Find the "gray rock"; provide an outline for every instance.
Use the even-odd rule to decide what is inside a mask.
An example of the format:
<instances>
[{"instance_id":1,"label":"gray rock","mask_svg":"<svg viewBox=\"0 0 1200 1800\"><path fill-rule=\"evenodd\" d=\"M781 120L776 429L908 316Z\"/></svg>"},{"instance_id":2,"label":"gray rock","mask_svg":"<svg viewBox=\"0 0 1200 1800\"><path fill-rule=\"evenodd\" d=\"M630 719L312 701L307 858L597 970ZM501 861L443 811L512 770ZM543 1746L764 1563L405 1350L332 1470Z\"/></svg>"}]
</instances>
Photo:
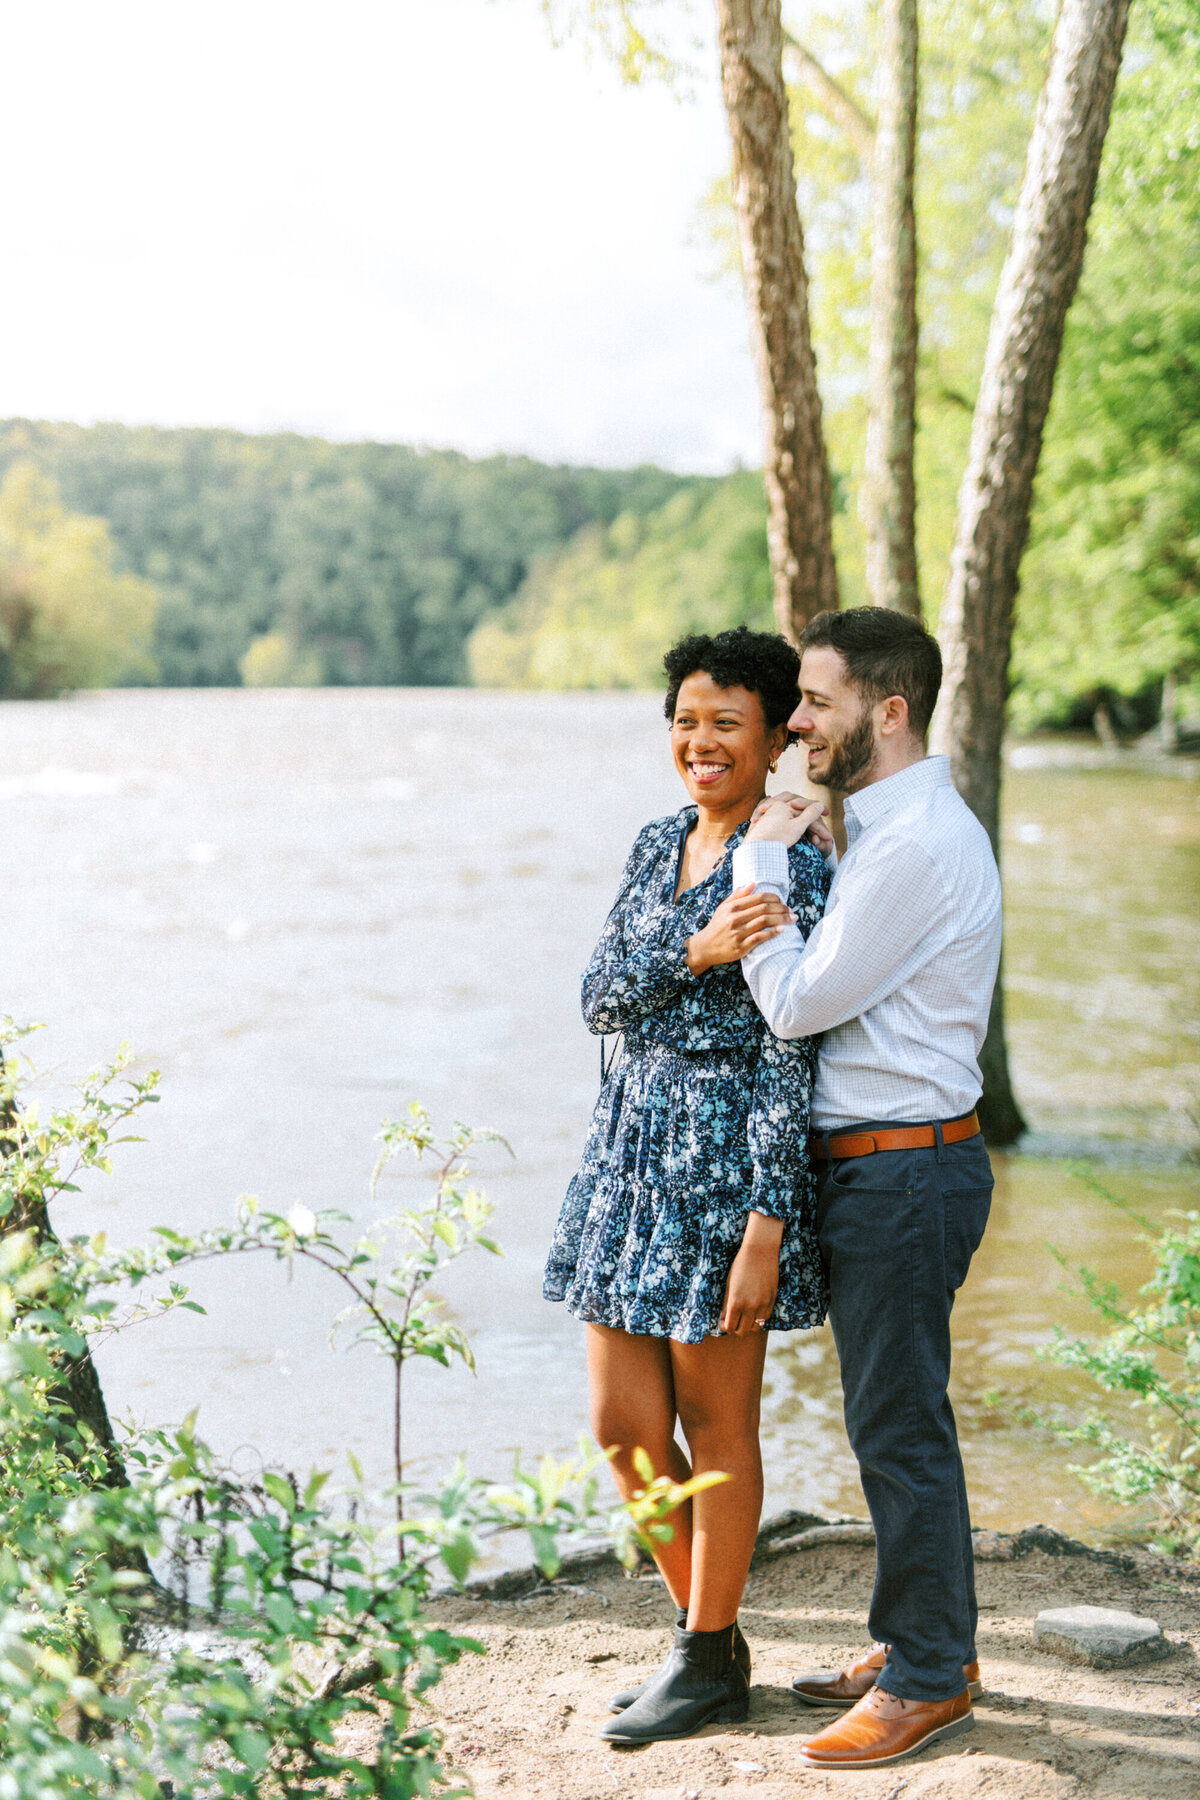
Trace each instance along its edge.
<instances>
[{"instance_id":1,"label":"gray rock","mask_svg":"<svg viewBox=\"0 0 1200 1800\"><path fill-rule=\"evenodd\" d=\"M1104 1669L1170 1655L1171 1648L1156 1620L1113 1609L1084 1605L1042 1611L1034 1620L1035 1647L1073 1662Z\"/></svg>"},{"instance_id":2,"label":"gray rock","mask_svg":"<svg viewBox=\"0 0 1200 1800\"><path fill-rule=\"evenodd\" d=\"M1016 1539L1010 1534L1003 1534L995 1530L977 1528L972 1533L974 1560L979 1561L1014 1561L1018 1554Z\"/></svg>"}]
</instances>

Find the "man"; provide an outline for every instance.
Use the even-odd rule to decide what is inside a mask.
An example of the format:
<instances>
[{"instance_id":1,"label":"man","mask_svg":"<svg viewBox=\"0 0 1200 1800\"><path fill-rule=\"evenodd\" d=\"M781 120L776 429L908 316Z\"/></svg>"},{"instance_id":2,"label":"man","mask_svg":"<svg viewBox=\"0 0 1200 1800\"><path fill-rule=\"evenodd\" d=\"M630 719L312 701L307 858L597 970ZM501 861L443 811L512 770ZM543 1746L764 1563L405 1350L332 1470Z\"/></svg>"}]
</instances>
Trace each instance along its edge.
<instances>
[{"instance_id":1,"label":"man","mask_svg":"<svg viewBox=\"0 0 1200 1800\"><path fill-rule=\"evenodd\" d=\"M775 797L759 814L733 858L734 894L723 904L742 945L745 978L771 1030L784 1038L823 1033L812 1115L819 1236L830 1285L830 1318L840 1359L846 1423L876 1533L877 1574L869 1620L876 1650L848 1672L793 1683L801 1701L851 1709L804 1744L801 1755L813 1767L862 1769L888 1764L972 1726L971 1694L978 1691L972 1544L963 1472L948 1391L951 1307L986 1225L993 1179L974 1111L982 1089L978 1062L1000 955L1001 908L998 872L987 834L952 787L947 758L927 756L925 739L942 674L938 645L917 621L889 609L864 608L820 614L802 635L801 702L789 723L808 747L811 779L844 795L848 850L837 869L824 918L804 943L786 911L787 849L821 811L791 796Z\"/></svg>"}]
</instances>

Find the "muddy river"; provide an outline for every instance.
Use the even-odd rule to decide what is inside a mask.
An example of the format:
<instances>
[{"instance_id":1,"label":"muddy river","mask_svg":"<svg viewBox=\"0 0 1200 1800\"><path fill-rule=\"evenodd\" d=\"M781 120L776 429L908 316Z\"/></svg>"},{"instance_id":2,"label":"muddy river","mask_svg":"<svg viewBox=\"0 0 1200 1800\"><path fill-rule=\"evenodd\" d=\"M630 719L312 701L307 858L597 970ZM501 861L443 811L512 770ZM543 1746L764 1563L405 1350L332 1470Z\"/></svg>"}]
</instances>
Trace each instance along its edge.
<instances>
[{"instance_id":1,"label":"muddy river","mask_svg":"<svg viewBox=\"0 0 1200 1800\"><path fill-rule=\"evenodd\" d=\"M410 1375L407 1445L418 1468L431 1475L464 1453L477 1470L504 1474L513 1448L569 1450L587 1421L581 1328L540 1298L540 1260L599 1085L598 1049L578 1019L578 981L636 828L680 803L657 700L650 696L336 690L305 692L119 692L0 707L0 838L3 860L0 1010L48 1023L35 1045L47 1093L127 1040L163 1075L162 1103L148 1115L148 1142L121 1151L114 1176L58 1208L60 1230L101 1229L124 1242L163 1222L193 1228L225 1219L244 1190L276 1208L338 1206L365 1223L377 1125L419 1097L442 1123L460 1119L500 1129L516 1156L489 1153L481 1167L506 1257L461 1264L444 1295L476 1342L478 1376L421 1366ZM1036 1360L1055 1325L1086 1322L1048 1245L1133 1285L1146 1277L1145 1251L1127 1221L1070 1175L1064 1159L1088 1159L1112 1189L1152 1214L1195 1202L1200 1117L1200 764L1135 761L1059 740L1014 745L1007 778L1005 838L1011 1045L1031 1153L998 1158L994 1220L956 1313L956 1400L977 1521L1001 1527L1040 1518L1076 1530L1112 1516L1066 1469L1068 1459L987 1404L992 1390L1063 1397L1071 1384ZM387 1383L367 1352L331 1352L326 1334L339 1297L317 1279L246 1260L202 1269L192 1285L208 1316L181 1314L105 1344L99 1358L112 1411L167 1423L199 1404L201 1430L233 1461L305 1467L352 1451L381 1476L387 1463ZM827 1331L774 1339L767 1370L767 1504L863 1511L841 1429L835 1359Z\"/></svg>"}]
</instances>

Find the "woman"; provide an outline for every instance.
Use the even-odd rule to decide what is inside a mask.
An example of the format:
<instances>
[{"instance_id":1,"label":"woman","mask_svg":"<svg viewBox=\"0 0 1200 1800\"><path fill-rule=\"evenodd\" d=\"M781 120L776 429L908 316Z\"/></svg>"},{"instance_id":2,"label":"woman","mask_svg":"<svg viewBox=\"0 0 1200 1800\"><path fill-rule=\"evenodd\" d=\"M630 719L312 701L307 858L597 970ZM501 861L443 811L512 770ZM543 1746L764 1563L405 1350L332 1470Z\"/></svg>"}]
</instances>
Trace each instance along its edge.
<instances>
[{"instance_id":1,"label":"woman","mask_svg":"<svg viewBox=\"0 0 1200 1800\"><path fill-rule=\"evenodd\" d=\"M636 1447L676 1482L715 1469L731 1477L676 1509L673 1537L655 1555L678 1612L674 1648L654 1679L615 1697L605 1739L630 1744L689 1735L708 1723L746 1718L751 1655L735 1623L762 1507L762 1473L758 1421L767 1332L818 1325L825 1316L824 1280L815 1234L807 1139L815 1056L813 1040L776 1040L765 1027L741 974L738 949L713 913L730 892L730 861L789 736L786 723L798 700L799 657L784 639L739 628L713 637L688 636L665 657L673 755L692 804L640 832L583 983L583 1015L593 1033L623 1032L623 1051L603 1083L580 1167L562 1208L547 1266L544 1292L587 1323L592 1425L624 1496L644 1485L632 1462ZM792 913L806 935L821 916L829 883L825 861L812 842L790 850ZM690 1453L690 1464L673 1437L678 1419Z\"/></svg>"}]
</instances>

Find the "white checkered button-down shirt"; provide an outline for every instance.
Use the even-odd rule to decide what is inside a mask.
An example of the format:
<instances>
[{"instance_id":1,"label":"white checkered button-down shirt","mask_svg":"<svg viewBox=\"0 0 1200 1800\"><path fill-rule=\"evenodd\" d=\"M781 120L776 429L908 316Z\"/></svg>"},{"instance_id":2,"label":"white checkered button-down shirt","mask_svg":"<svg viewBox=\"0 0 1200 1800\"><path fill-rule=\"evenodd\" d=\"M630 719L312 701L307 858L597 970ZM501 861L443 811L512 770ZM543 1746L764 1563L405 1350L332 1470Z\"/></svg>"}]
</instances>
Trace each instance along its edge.
<instances>
[{"instance_id":1,"label":"white checkered button-down shirt","mask_svg":"<svg viewBox=\"0 0 1200 1800\"><path fill-rule=\"evenodd\" d=\"M984 1038L1000 953L1002 924L999 874L986 832L953 787L947 758L935 755L865 788L845 800L848 851L837 867L824 917L805 943L794 925L749 953L741 964L756 1003L774 1034L784 1038L823 1034L812 1106L813 1127L828 1131L859 1123L943 1121L971 1112L982 1092L978 1056ZM751 841L734 850L732 876L735 891L752 882L787 899L788 855L782 843Z\"/></svg>"}]
</instances>

